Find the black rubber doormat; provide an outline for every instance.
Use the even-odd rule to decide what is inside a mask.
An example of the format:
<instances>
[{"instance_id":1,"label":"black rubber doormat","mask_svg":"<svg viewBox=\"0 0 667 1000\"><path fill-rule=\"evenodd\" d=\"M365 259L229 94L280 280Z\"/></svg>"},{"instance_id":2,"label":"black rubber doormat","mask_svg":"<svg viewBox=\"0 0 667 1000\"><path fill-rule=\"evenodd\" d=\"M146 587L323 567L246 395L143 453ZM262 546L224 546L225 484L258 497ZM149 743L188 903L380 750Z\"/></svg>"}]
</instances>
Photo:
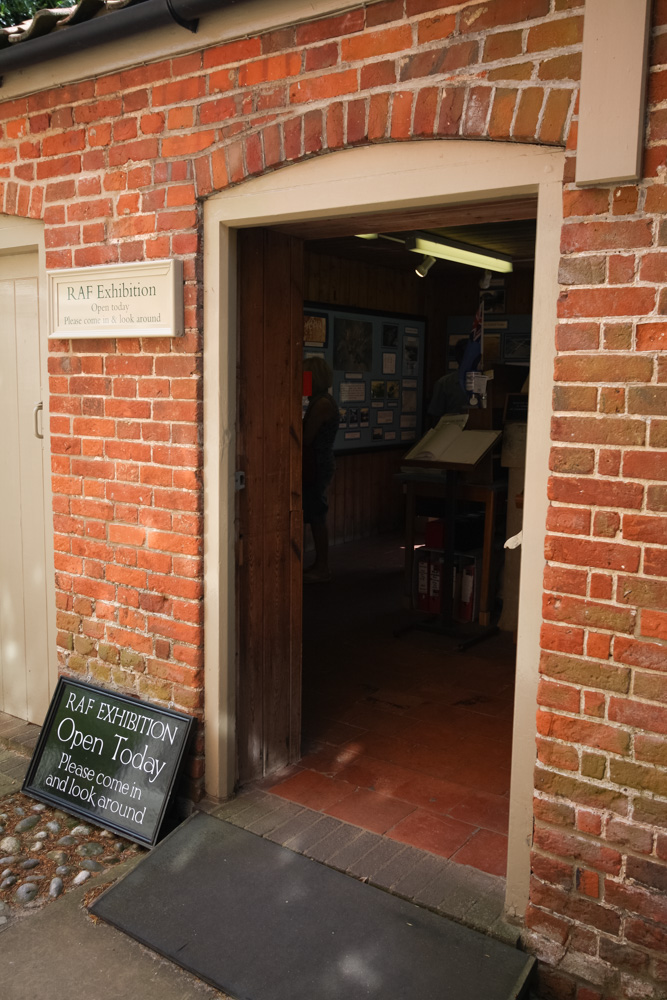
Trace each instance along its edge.
<instances>
[{"instance_id":1,"label":"black rubber doormat","mask_svg":"<svg viewBox=\"0 0 667 1000\"><path fill-rule=\"evenodd\" d=\"M215 818L199 813L189 819L147 855L137 867L92 904L92 912L217 988L241 1000L488 1000L514 1000L524 995L533 960L521 952Z\"/></svg>"}]
</instances>

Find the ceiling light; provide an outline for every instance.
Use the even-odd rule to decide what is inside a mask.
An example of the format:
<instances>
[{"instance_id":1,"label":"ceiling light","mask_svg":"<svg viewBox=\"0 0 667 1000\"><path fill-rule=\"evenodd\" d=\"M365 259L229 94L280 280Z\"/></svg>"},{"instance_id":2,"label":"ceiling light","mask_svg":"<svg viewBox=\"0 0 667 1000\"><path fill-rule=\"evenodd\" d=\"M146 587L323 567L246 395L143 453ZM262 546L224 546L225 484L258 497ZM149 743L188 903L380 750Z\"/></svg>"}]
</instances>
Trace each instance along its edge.
<instances>
[{"instance_id":1,"label":"ceiling light","mask_svg":"<svg viewBox=\"0 0 667 1000\"><path fill-rule=\"evenodd\" d=\"M425 277L433 265L436 261L436 258L432 256L424 256L422 262L416 267L415 272L419 277Z\"/></svg>"},{"instance_id":2,"label":"ceiling light","mask_svg":"<svg viewBox=\"0 0 667 1000\"><path fill-rule=\"evenodd\" d=\"M513 270L512 258L504 254L452 240L441 238L429 233L417 233L407 238L405 243L406 249L423 255L447 260L492 271L507 273Z\"/></svg>"}]
</instances>

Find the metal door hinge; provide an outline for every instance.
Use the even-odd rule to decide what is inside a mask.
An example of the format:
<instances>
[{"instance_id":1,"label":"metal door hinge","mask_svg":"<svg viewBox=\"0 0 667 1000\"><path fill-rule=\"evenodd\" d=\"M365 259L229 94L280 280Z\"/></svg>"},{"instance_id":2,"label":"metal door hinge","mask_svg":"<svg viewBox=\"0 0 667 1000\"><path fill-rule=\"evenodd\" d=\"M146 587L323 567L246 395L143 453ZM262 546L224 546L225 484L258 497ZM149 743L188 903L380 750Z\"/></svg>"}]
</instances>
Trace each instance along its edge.
<instances>
[{"instance_id":1,"label":"metal door hinge","mask_svg":"<svg viewBox=\"0 0 667 1000\"><path fill-rule=\"evenodd\" d=\"M235 490L237 492L245 489L245 472L241 471L236 471L234 476Z\"/></svg>"}]
</instances>

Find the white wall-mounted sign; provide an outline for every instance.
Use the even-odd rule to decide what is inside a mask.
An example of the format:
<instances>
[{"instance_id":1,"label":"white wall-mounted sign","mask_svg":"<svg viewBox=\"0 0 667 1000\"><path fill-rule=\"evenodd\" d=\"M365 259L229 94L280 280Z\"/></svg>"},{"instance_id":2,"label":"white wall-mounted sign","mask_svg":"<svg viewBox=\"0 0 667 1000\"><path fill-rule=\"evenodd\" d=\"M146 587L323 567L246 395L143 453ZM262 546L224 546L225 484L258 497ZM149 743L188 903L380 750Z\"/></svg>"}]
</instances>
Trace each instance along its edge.
<instances>
[{"instance_id":1,"label":"white wall-mounted sign","mask_svg":"<svg viewBox=\"0 0 667 1000\"><path fill-rule=\"evenodd\" d=\"M586 0L584 26L575 178L577 185L598 185L640 178L644 140L649 45L651 30L651 0Z\"/></svg>"},{"instance_id":2,"label":"white wall-mounted sign","mask_svg":"<svg viewBox=\"0 0 667 1000\"><path fill-rule=\"evenodd\" d=\"M182 260L160 260L127 264L49 271L50 312L49 337L58 339L126 337L174 337L183 334L183 293Z\"/></svg>"}]
</instances>

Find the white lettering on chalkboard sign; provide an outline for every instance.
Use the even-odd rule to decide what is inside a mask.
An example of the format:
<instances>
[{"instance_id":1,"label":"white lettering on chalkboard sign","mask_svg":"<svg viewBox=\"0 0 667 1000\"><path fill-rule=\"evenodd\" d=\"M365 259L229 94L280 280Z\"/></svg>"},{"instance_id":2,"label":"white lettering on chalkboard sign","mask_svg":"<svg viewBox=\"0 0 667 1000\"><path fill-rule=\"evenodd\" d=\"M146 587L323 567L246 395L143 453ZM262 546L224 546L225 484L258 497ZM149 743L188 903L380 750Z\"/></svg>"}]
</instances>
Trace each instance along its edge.
<instances>
[{"instance_id":1,"label":"white lettering on chalkboard sign","mask_svg":"<svg viewBox=\"0 0 667 1000\"><path fill-rule=\"evenodd\" d=\"M142 844L155 844L174 786L174 781L183 757L193 720L187 716L79 682L60 678L23 786L26 793L120 833Z\"/></svg>"}]
</instances>

